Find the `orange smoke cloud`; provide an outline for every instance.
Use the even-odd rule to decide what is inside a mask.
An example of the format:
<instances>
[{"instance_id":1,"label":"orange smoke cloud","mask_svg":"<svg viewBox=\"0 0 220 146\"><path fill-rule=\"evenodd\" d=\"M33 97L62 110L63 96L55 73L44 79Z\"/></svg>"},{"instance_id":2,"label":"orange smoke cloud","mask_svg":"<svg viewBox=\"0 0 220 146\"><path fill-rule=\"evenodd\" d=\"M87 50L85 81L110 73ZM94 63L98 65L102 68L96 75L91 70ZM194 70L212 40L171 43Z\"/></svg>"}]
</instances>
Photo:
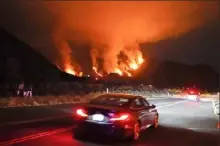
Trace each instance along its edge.
<instances>
[{"instance_id":1,"label":"orange smoke cloud","mask_svg":"<svg viewBox=\"0 0 220 146\"><path fill-rule=\"evenodd\" d=\"M54 2L44 2L49 10L56 18L56 26L54 29L54 37L61 38L54 41L63 53L63 57L66 58L64 62L70 62L70 50L67 41L70 40L77 40L84 41L91 44L93 47L91 50L91 55L94 71L102 77L102 74L114 72L120 75L126 75L131 76L132 71L137 70L144 61L139 44L148 42L157 41L171 37L176 37L190 31L195 28L199 27L205 23L218 18L217 14L218 12L217 2L164 2L160 1L154 2L145 1L139 2L124 1L116 2L118 1L107 2L101 1L97 2L89 1L91 2L64 1L66 2L58 1ZM76 63L72 65L75 72L80 72L75 70ZM120 54L122 54L126 57L121 57Z\"/></svg>"},{"instance_id":2,"label":"orange smoke cloud","mask_svg":"<svg viewBox=\"0 0 220 146\"><path fill-rule=\"evenodd\" d=\"M79 66L76 62L71 56L72 52L72 50L69 45L65 33L63 33L62 28L64 27L57 27L60 29L56 29L53 31L52 38L53 43L54 41L55 46L59 52L61 58L61 62L59 66L57 67L64 71L68 73L69 74L77 76L82 76L82 72L79 70L81 70ZM61 23L56 23L60 26L61 26Z\"/></svg>"}]
</instances>

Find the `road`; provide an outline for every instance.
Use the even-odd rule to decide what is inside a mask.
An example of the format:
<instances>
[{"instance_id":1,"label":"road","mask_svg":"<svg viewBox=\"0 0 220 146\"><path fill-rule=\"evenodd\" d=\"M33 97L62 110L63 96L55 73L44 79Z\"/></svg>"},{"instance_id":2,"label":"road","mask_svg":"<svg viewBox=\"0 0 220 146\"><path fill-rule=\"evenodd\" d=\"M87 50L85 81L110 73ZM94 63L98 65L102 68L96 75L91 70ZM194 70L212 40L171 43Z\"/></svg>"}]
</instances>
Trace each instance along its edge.
<instances>
[{"instance_id":1,"label":"road","mask_svg":"<svg viewBox=\"0 0 220 146\"><path fill-rule=\"evenodd\" d=\"M71 116L71 113L74 105L63 105L46 107L22 108L0 109L0 146L6 145L25 146L50 146L54 145L71 146L101 146L105 145L118 146L186 146L220 146L219 133L219 129L217 129L217 118L213 114L211 102L200 102L186 101L182 99L158 99L156 100L149 100L149 102L156 105L160 115L160 126L156 129L148 129L142 133L141 138L138 142L132 143L116 141L112 142L101 142L107 140L82 140L80 141L75 139L71 131L73 123L74 122ZM50 116L61 118L52 119L45 121L37 121L34 119L44 119ZM24 120L29 121L25 124ZM22 121L20 123L14 121Z\"/></svg>"}]
</instances>

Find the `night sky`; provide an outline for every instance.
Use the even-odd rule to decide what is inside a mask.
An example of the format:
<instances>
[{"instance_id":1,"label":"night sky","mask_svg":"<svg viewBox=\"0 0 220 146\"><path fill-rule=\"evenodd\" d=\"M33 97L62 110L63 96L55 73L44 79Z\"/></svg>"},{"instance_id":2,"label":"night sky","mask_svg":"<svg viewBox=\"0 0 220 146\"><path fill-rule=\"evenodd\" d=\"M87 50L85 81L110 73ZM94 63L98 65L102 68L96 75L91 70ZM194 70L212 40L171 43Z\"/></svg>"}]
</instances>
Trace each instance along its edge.
<instances>
[{"instance_id":1,"label":"night sky","mask_svg":"<svg viewBox=\"0 0 220 146\"><path fill-rule=\"evenodd\" d=\"M176 34L168 35L168 37L154 37L148 36L148 40L137 33L137 37L141 39L141 50L146 58L156 58L160 60L172 60L189 64L197 64L201 63L208 64L220 72L220 20L219 5L216 1L207 8L206 7L202 13L202 9L206 6L201 6L201 14L194 14L198 11L192 11L194 15L183 14L179 19L175 19L176 22L171 24L176 29L170 29L174 32L182 27L186 28ZM90 31L82 31L82 28L75 25L68 30L67 26L73 23L58 23L58 22L72 17L64 17L62 16L50 6L43 5L42 2L12 1L7 1L5 0L0 2L0 25L14 35L42 53L51 60L55 60L60 52L54 49L55 45L51 40L51 36L54 35L54 29L59 29L58 25L62 25L66 27L68 31L75 33L77 37L73 38L80 38L85 36L86 33L89 36L94 33L87 33ZM75 51L78 57L78 62L83 62L80 64L86 68L89 67L85 65L91 64L91 60L89 57L89 46L92 39L88 38L84 39L79 42L86 45L81 45L82 48L78 47ZM191 19L198 20L192 28L187 26L190 24ZM164 7L159 6L155 8L155 13ZM189 7L182 8L182 11L186 11L190 9L190 5ZM169 20L169 15L167 15L167 21L171 23L172 19ZM188 21L187 25L182 25L177 22L183 23ZM76 22L78 17L74 15L74 22ZM160 24L154 29L161 29ZM73 6L73 9L81 9L75 6ZM57 19L58 16L63 17L62 19ZM160 36L165 36L165 31ZM166 10L167 13L171 13L171 11ZM197 25L201 21L202 25ZM83 15L84 11L80 11ZM149 11L146 8L146 13ZM186 21L184 17L188 18ZM73 36L71 34L71 41ZM169 37L173 35L176 37ZM155 25L157 20L154 21ZM74 53L74 48L72 46L73 51ZM88 59L87 63L84 62ZM58 6L55 6L58 10ZM166 19L162 20L166 22ZM162 28L160 32L163 32ZM129 39L133 39L130 36ZM88 28L90 28L88 23ZM81 18L79 20L80 23Z\"/></svg>"}]
</instances>

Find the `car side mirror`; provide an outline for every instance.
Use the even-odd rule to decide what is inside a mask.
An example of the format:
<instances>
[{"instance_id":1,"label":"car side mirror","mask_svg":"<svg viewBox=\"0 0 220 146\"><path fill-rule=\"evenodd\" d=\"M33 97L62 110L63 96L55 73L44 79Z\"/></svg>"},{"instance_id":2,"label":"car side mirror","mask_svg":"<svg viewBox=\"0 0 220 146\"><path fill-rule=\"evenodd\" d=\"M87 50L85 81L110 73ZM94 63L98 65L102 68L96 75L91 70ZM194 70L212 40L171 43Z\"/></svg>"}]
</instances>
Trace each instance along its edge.
<instances>
[{"instance_id":1,"label":"car side mirror","mask_svg":"<svg viewBox=\"0 0 220 146\"><path fill-rule=\"evenodd\" d=\"M156 108L156 105L153 104L152 103L151 108Z\"/></svg>"}]
</instances>

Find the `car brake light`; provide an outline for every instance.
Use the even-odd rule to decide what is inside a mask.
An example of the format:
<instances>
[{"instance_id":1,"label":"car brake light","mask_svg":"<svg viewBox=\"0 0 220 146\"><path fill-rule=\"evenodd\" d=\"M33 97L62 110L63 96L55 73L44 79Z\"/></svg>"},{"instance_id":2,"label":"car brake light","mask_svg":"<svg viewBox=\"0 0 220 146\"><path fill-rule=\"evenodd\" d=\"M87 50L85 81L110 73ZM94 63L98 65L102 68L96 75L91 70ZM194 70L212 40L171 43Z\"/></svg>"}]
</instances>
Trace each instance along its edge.
<instances>
[{"instance_id":1,"label":"car brake light","mask_svg":"<svg viewBox=\"0 0 220 146\"><path fill-rule=\"evenodd\" d=\"M190 91L191 94L195 93L193 92L195 91Z\"/></svg>"},{"instance_id":2,"label":"car brake light","mask_svg":"<svg viewBox=\"0 0 220 146\"><path fill-rule=\"evenodd\" d=\"M83 117L87 117L88 116L85 111L84 109L77 109L76 112L77 115Z\"/></svg>"},{"instance_id":3,"label":"car brake light","mask_svg":"<svg viewBox=\"0 0 220 146\"><path fill-rule=\"evenodd\" d=\"M131 114L120 114L116 116L115 116L112 118L110 118L110 121L124 121L129 120L131 116L129 115Z\"/></svg>"}]
</instances>

